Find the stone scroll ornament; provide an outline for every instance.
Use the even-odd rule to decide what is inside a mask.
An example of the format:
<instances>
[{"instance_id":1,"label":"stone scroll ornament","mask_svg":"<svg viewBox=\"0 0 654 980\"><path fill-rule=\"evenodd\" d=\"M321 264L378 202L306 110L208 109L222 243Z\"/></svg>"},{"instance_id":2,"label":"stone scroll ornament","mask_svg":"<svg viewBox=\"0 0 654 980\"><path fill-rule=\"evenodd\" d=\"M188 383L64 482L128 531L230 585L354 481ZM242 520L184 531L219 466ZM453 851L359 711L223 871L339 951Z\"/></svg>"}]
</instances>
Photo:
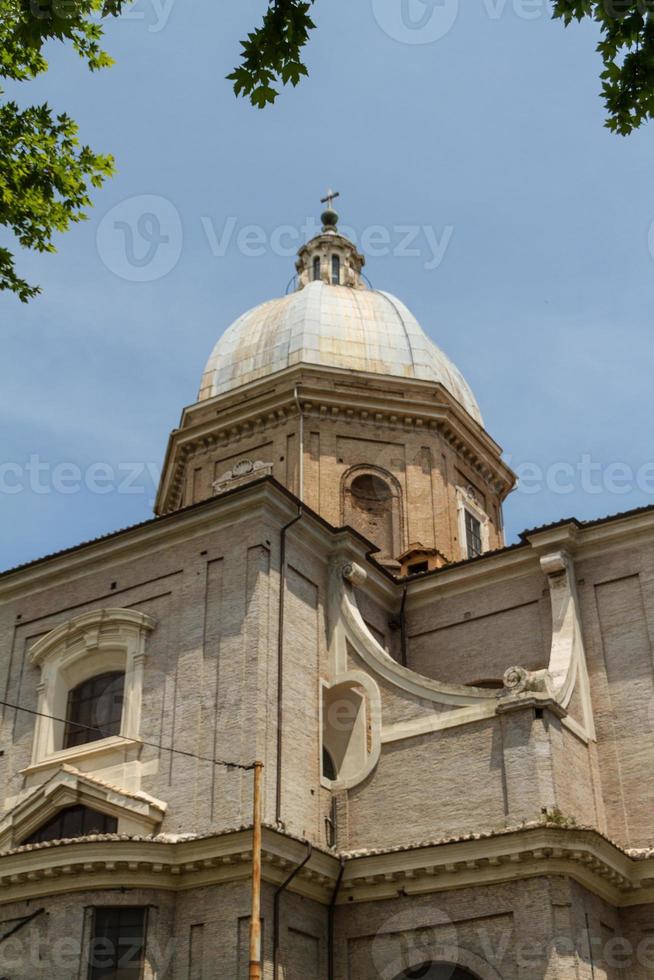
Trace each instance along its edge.
<instances>
[{"instance_id":1,"label":"stone scroll ornament","mask_svg":"<svg viewBox=\"0 0 654 980\"><path fill-rule=\"evenodd\" d=\"M530 671L520 666L514 666L507 669L503 676L504 688L498 693L498 697L503 697L513 694L518 694L530 692L542 693L552 695L552 679L549 670Z\"/></svg>"}]
</instances>

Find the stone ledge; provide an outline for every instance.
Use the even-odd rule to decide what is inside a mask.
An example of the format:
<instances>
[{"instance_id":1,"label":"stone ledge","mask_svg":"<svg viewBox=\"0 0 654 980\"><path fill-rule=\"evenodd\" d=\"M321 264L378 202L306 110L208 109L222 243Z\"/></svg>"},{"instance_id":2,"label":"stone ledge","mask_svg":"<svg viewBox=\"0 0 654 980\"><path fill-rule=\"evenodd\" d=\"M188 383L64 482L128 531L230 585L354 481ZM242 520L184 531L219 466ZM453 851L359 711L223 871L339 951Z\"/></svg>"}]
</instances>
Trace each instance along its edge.
<instances>
[{"instance_id":1,"label":"stone ledge","mask_svg":"<svg viewBox=\"0 0 654 980\"><path fill-rule=\"evenodd\" d=\"M593 829L542 822L498 832L373 851L344 852L345 868L338 900L340 905L392 898L402 895L420 895L544 876L568 876L616 907L654 902L654 851L644 850L628 853ZM251 872L250 828L237 828L221 834L189 838L97 836L85 839L24 847L0 855L0 904L66 893L115 887L118 875L121 886L184 890L249 879ZM266 826L263 836L263 879L271 885L279 885L306 855L307 842ZM324 904L329 904L338 878L339 854L315 847L310 860L293 882L290 890Z\"/></svg>"}]
</instances>

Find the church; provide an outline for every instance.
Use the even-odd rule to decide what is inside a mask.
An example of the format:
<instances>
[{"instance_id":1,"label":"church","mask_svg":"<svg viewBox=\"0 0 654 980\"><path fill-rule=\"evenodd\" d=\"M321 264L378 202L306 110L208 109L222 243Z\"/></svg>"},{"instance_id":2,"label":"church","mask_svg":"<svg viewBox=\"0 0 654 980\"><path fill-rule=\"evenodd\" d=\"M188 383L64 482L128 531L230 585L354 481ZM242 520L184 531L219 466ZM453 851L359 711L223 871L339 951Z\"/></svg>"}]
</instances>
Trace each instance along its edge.
<instances>
[{"instance_id":1,"label":"church","mask_svg":"<svg viewBox=\"0 0 654 980\"><path fill-rule=\"evenodd\" d=\"M594 521L569 520L528 530L507 547L501 510L516 482L464 376L428 336L402 301L366 284L363 255L342 233L330 198L319 234L299 250L294 288L242 315L218 340L201 379L197 402L185 408L168 444L153 519L4 572L0 577L0 978L7 980L393 980L643 980L654 977L654 507ZM261 776L259 845L254 786ZM251 915L257 880L259 916Z\"/></svg>"}]
</instances>

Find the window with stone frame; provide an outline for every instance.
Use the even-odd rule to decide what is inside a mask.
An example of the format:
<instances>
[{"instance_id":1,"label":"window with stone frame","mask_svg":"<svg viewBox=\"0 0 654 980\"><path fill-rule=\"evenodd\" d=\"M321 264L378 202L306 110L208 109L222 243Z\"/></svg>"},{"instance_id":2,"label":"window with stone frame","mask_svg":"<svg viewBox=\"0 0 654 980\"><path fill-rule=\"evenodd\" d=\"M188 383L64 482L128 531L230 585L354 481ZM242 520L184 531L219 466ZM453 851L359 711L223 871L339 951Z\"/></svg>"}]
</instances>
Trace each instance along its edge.
<instances>
[{"instance_id":1,"label":"window with stone frame","mask_svg":"<svg viewBox=\"0 0 654 980\"><path fill-rule=\"evenodd\" d=\"M31 764L37 766L73 761L83 754L121 751L125 754L139 738L146 636L154 627L154 621L140 611L107 607L83 614L58 626L35 643L29 654L31 664L40 670L39 694Z\"/></svg>"},{"instance_id":2,"label":"window with stone frame","mask_svg":"<svg viewBox=\"0 0 654 980\"><path fill-rule=\"evenodd\" d=\"M141 980L143 972L147 923L147 909L142 907L112 906L93 908L92 932L88 953L88 980Z\"/></svg>"},{"instance_id":3,"label":"window with stone frame","mask_svg":"<svg viewBox=\"0 0 654 980\"><path fill-rule=\"evenodd\" d=\"M469 509L465 509L465 516L466 544L468 558L474 558L479 556L483 553L482 532L481 522L473 515Z\"/></svg>"},{"instance_id":4,"label":"window with stone frame","mask_svg":"<svg viewBox=\"0 0 654 980\"><path fill-rule=\"evenodd\" d=\"M337 254L333 254L331 260L331 283L335 285L339 285L341 277L340 268L340 258Z\"/></svg>"},{"instance_id":5,"label":"window with stone frame","mask_svg":"<svg viewBox=\"0 0 654 980\"><path fill-rule=\"evenodd\" d=\"M313 280L316 281L320 280L321 276L321 261L319 256L315 256L313 260L313 267L312 272Z\"/></svg>"},{"instance_id":6,"label":"window with stone frame","mask_svg":"<svg viewBox=\"0 0 654 980\"><path fill-rule=\"evenodd\" d=\"M485 508L486 504L483 493L471 484L465 486L457 486L456 491L457 500L459 556L460 560L471 559L482 555L488 551L491 546L491 523Z\"/></svg>"}]
</instances>

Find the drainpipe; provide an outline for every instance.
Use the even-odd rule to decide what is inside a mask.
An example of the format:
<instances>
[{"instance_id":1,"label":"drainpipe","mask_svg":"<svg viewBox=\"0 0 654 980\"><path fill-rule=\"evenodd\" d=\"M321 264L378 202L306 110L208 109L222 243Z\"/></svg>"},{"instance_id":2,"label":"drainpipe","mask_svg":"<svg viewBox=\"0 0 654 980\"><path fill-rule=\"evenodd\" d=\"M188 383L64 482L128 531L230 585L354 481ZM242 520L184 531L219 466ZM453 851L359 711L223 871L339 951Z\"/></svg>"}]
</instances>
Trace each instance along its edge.
<instances>
[{"instance_id":1,"label":"drainpipe","mask_svg":"<svg viewBox=\"0 0 654 980\"><path fill-rule=\"evenodd\" d=\"M408 588L406 583L403 588L402 600L399 614L400 622L401 663L403 666L407 666L408 654L408 637L405 610Z\"/></svg>"},{"instance_id":2,"label":"drainpipe","mask_svg":"<svg viewBox=\"0 0 654 980\"><path fill-rule=\"evenodd\" d=\"M252 872L252 885L251 908L249 935L249 980L261 980L262 974L261 928L260 918L261 900L261 869L262 847L262 803L261 799L263 768L263 763L256 761L254 765L253 808Z\"/></svg>"},{"instance_id":3,"label":"drainpipe","mask_svg":"<svg viewBox=\"0 0 654 980\"><path fill-rule=\"evenodd\" d=\"M276 890L274 895L273 910L273 980L278 980L280 962L279 964L280 944L279 940L280 932L280 899L282 894L311 858L313 847L312 843L307 843L307 851L306 855L302 861L291 873L287 878Z\"/></svg>"},{"instance_id":4,"label":"drainpipe","mask_svg":"<svg viewBox=\"0 0 654 980\"><path fill-rule=\"evenodd\" d=\"M304 419L301 405L299 400L297 384L294 387L294 399L297 406L299 417L299 490L298 496L300 500L304 501Z\"/></svg>"},{"instance_id":5,"label":"drainpipe","mask_svg":"<svg viewBox=\"0 0 654 980\"><path fill-rule=\"evenodd\" d=\"M336 902L340 889L344 872L345 864L345 859L341 856L339 871L337 879L330 903L328 913L328 980L334 980L335 974L334 939L334 928L335 908Z\"/></svg>"},{"instance_id":6,"label":"drainpipe","mask_svg":"<svg viewBox=\"0 0 654 980\"><path fill-rule=\"evenodd\" d=\"M277 827L284 826L281 819L282 801L282 747L283 695L283 658L284 624L286 579L286 535L288 531L303 515L303 509L300 504L297 515L290 521L282 527L280 535L280 571L278 624L277 663L277 734L276 757L276 798L275 819Z\"/></svg>"}]
</instances>

